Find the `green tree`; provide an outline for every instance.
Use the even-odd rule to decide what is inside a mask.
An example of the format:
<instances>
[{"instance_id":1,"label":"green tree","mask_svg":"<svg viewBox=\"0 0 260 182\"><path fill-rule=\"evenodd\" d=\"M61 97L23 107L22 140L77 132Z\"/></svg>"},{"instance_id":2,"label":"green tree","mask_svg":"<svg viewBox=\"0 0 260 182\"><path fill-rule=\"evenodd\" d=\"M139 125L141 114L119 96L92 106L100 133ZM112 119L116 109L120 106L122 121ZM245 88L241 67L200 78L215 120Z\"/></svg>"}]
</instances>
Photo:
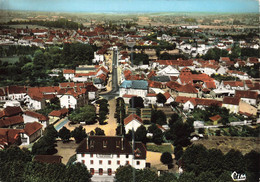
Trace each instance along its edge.
<instances>
[{"instance_id":1,"label":"green tree","mask_svg":"<svg viewBox=\"0 0 260 182\"><path fill-rule=\"evenodd\" d=\"M142 125L139 127L138 127L135 133L135 139L136 141L140 141L145 144L147 141L147 136L146 138L147 132L146 128Z\"/></svg>"},{"instance_id":2,"label":"green tree","mask_svg":"<svg viewBox=\"0 0 260 182\"><path fill-rule=\"evenodd\" d=\"M167 124L166 121L167 119L165 113L161 110L152 110L151 117L151 122L156 124L163 125Z\"/></svg>"},{"instance_id":3,"label":"green tree","mask_svg":"<svg viewBox=\"0 0 260 182\"><path fill-rule=\"evenodd\" d=\"M156 95L157 101L157 103L164 104L165 104L166 100L167 101L165 96L161 93L160 93Z\"/></svg>"},{"instance_id":4,"label":"green tree","mask_svg":"<svg viewBox=\"0 0 260 182\"><path fill-rule=\"evenodd\" d=\"M64 126L59 130L58 134L60 138L61 138L63 142L68 142L71 136L71 134L70 130L69 130Z\"/></svg>"},{"instance_id":5,"label":"green tree","mask_svg":"<svg viewBox=\"0 0 260 182\"><path fill-rule=\"evenodd\" d=\"M76 127L71 133L71 136L74 137L74 138L76 142L76 143L80 143L83 139L87 137L87 135L85 130L86 129L81 126L78 126L80 127Z\"/></svg>"},{"instance_id":6,"label":"green tree","mask_svg":"<svg viewBox=\"0 0 260 182\"><path fill-rule=\"evenodd\" d=\"M75 123L85 122L87 124L94 124L96 121L96 108L92 105L85 105L85 106L78 109L77 109L70 114L69 119L70 120Z\"/></svg>"},{"instance_id":7,"label":"green tree","mask_svg":"<svg viewBox=\"0 0 260 182\"><path fill-rule=\"evenodd\" d=\"M182 166L185 172L193 172L197 175L198 175L203 171L207 171L208 167L207 157L208 153L206 148L202 145L193 145L187 148L182 156L182 161L183 165Z\"/></svg>"},{"instance_id":8,"label":"green tree","mask_svg":"<svg viewBox=\"0 0 260 182\"><path fill-rule=\"evenodd\" d=\"M102 128L96 127L95 130L95 135L105 135L105 134L104 130L100 129Z\"/></svg>"},{"instance_id":9,"label":"green tree","mask_svg":"<svg viewBox=\"0 0 260 182\"><path fill-rule=\"evenodd\" d=\"M239 173L244 173L246 168L245 169L244 157L241 152L237 150L231 149L224 157L223 166L225 170L231 171L235 171Z\"/></svg>"},{"instance_id":10,"label":"green tree","mask_svg":"<svg viewBox=\"0 0 260 182\"><path fill-rule=\"evenodd\" d=\"M192 172L185 172L181 174L178 180L178 182L197 182L196 179L196 175Z\"/></svg>"},{"instance_id":11,"label":"green tree","mask_svg":"<svg viewBox=\"0 0 260 182\"><path fill-rule=\"evenodd\" d=\"M91 177L91 175L84 164L82 163L77 163L79 162L72 164L71 164L67 167L66 172L66 181L71 182L76 182L74 181L83 182L90 182L91 180L92 175Z\"/></svg>"},{"instance_id":12,"label":"green tree","mask_svg":"<svg viewBox=\"0 0 260 182\"><path fill-rule=\"evenodd\" d=\"M176 176L172 173L166 172L162 173L158 178L158 182L177 182L178 181Z\"/></svg>"},{"instance_id":13,"label":"green tree","mask_svg":"<svg viewBox=\"0 0 260 182\"><path fill-rule=\"evenodd\" d=\"M167 152L166 152L162 153L162 154L160 158L160 161L164 164L166 165L171 164L173 163L173 159L171 153Z\"/></svg>"},{"instance_id":14,"label":"green tree","mask_svg":"<svg viewBox=\"0 0 260 182\"><path fill-rule=\"evenodd\" d=\"M135 96L133 97L129 100L130 108L144 108L144 106L143 102L144 102L142 98L143 97L139 97Z\"/></svg>"},{"instance_id":15,"label":"green tree","mask_svg":"<svg viewBox=\"0 0 260 182\"><path fill-rule=\"evenodd\" d=\"M174 150L175 160L178 160L182 157L183 153L183 149L181 145L176 145L178 146L174 147Z\"/></svg>"}]
</instances>

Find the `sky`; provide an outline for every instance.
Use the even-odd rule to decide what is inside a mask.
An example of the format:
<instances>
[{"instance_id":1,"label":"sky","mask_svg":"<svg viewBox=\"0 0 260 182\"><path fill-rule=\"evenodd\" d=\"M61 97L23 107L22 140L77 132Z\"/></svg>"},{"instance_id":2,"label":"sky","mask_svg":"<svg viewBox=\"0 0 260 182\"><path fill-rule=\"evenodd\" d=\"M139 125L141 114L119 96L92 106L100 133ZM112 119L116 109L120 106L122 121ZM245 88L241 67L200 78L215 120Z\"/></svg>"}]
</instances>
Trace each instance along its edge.
<instances>
[{"instance_id":1,"label":"sky","mask_svg":"<svg viewBox=\"0 0 260 182\"><path fill-rule=\"evenodd\" d=\"M222 13L220 12L235 13L252 13L250 12L259 13L259 0L0 0L0 9L15 10L45 11L64 12L99 12L109 13L111 12L120 13L129 12L127 13L136 12L201 12L215 12Z\"/></svg>"}]
</instances>

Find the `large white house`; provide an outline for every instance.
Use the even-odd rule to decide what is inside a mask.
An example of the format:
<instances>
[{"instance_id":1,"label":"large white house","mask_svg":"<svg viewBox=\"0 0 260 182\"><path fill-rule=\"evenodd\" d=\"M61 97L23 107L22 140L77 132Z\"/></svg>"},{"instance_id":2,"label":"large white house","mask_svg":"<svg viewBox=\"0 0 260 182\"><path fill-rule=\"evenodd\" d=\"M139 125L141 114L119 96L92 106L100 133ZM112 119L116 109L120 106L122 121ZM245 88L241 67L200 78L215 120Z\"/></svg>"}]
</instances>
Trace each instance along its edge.
<instances>
[{"instance_id":1,"label":"large white house","mask_svg":"<svg viewBox=\"0 0 260 182\"><path fill-rule=\"evenodd\" d=\"M137 169L143 169L146 165L146 149L144 145L139 142L135 142L134 147L134 152L132 152L132 143L123 137L117 136L90 136L83 140L76 150L76 161L85 164L88 169L93 176L93 178L102 176L106 177L110 176L114 176L116 171L118 167L126 165L130 165Z\"/></svg>"}]
</instances>

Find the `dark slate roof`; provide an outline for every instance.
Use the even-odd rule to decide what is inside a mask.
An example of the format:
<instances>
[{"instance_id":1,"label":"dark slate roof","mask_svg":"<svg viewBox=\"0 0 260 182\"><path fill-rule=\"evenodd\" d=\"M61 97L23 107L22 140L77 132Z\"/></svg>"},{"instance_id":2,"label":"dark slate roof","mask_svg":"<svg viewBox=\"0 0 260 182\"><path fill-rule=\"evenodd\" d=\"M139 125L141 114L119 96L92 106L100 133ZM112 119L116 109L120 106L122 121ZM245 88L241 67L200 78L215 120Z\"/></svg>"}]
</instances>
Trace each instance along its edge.
<instances>
[{"instance_id":1,"label":"dark slate roof","mask_svg":"<svg viewBox=\"0 0 260 182\"><path fill-rule=\"evenodd\" d=\"M167 82L171 81L169 77L170 76L153 76L153 78L152 76L150 80L155 81L163 82Z\"/></svg>"},{"instance_id":2,"label":"dark slate roof","mask_svg":"<svg viewBox=\"0 0 260 182\"><path fill-rule=\"evenodd\" d=\"M113 154L132 154L132 149L131 142L130 142L125 138L117 136L89 136L89 137L83 140L80 144L76 150L77 153L101 154L108 154L106 155ZM135 158L144 159L146 158L146 150L145 146L141 143L136 141L135 146Z\"/></svg>"},{"instance_id":3,"label":"dark slate roof","mask_svg":"<svg viewBox=\"0 0 260 182\"><path fill-rule=\"evenodd\" d=\"M94 70L95 72L96 68L94 67L76 67L76 71L87 71Z\"/></svg>"},{"instance_id":4,"label":"dark slate roof","mask_svg":"<svg viewBox=\"0 0 260 182\"><path fill-rule=\"evenodd\" d=\"M103 80L99 78L96 78L93 80L94 84L102 84L104 81Z\"/></svg>"}]
</instances>

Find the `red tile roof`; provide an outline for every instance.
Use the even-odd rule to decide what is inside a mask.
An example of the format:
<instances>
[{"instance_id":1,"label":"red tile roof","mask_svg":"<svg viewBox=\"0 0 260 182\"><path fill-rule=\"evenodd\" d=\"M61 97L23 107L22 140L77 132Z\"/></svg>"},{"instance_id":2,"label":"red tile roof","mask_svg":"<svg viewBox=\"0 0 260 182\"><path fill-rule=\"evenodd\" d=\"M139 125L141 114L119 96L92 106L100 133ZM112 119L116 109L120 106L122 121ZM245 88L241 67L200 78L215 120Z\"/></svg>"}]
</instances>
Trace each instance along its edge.
<instances>
[{"instance_id":1,"label":"red tile roof","mask_svg":"<svg viewBox=\"0 0 260 182\"><path fill-rule=\"evenodd\" d=\"M177 92L191 93L198 93L197 89L192 85L190 84L186 84L188 85L183 85L175 90L179 91Z\"/></svg>"},{"instance_id":2,"label":"red tile roof","mask_svg":"<svg viewBox=\"0 0 260 182\"><path fill-rule=\"evenodd\" d=\"M50 114L49 112L49 116L61 117L62 115L66 115L68 113L68 109L64 108L59 110L53 110Z\"/></svg>"},{"instance_id":3,"label":"red tile roof","mask_svg":"<svg viewBox=\"0 0 260 182\"><path fill-rule=\"evenodd\" d=\"M223 81L223 84L226 85L230 85L232 87L243 87L244 85L245 84L241 81Z\"/></svg>"},{"instance_id":4,"label":"red tile roof","mask_svg":"<svg viewBox=\"0 0 260 182\"><path fill-rule=\"evenodd\" d=\"M19 115L15 116L9 117L1 119L0 120L0 127L9 127L14 125L18 125L24 123L23 117Z\"/></svg>"},{"instance_id":5,"label":"red tile roof","mask_svg":"<svg viewBox=\"0 0 260 182\"><path fill-rule=\"evenodd\" d=\"M218 121L223 118L219 115L216 115L208 118L213 121Z\"/></svg>"},{"instance_id":6,"label":"red tile roof","mask_svg":"<svg viewBox=\"0 0 260 182\"><path fill-rule=\"evenodd\" d=\"M169 92L165 92L164 95L167 100L171 97L170 93Z\"/></svg>"},{"instance_id":7,"label":"red tile roof","mask_svg":"<svg viewBox=\"0 0 260 182\"><path fill-rule=\"evenodd\" d=\"M172 89L176 90L176 89L181 87L182 85L177 82L171 81L170 81L166 83L166 86Z\"/></svg>"},{"instance_id":8,"label":"red tile roof","mask_svg":"<svg viewBox=\"0 0 260 182\"><path fill-rule=\"evenodd\" d=\"M161 88L162 87L162 83L161 82L148 80L148 86L152 88Z\"/></svg>"},{"instance_id":9,"label":"red tile roof","mask_svg":"<svg viewBox=\"0 0 260 182\"><path fill-rule=\"evenodd\" d=\"M255 91L250 91L236 90L235 95L235 97L242 98L257 99L258 95L259 94Z\"/></svg>"},{"instance_id":10,"label":"red tile roof","mask_svg":"<svg viewBox=\"0 0 260 182\"><path fill-rule=\"evenodd\" d=\"M136 96L138 95L134 95L124 94L123 97L127 98L131 98Z\"/></svg>"},{"instance_id":11,"label":"red tile roof","mask_svg":"<svg viewBox=\"0 0 260 182\"><path fill-rule=\"evenodd\" d=\"M175 98L175 102L180 103L185 103L192 98L183 96L178 96Z\"/></svg>"},{"instance_id":12,"label":"red tile roof","mask_svg":"<svg viewBox=\"0 0 260 182\"><path fill-rule=\"evenodd\" d=\"M26 111L25 114L26 115L36 118L37 118L41 121L47 121L49 118L39 113L38 113L31 111Z\"/></svg>"},{"instance_id":13,"label":"red tile roof","mask_svg":"<svg viewBox=\"0 0 260 182\"><path fill-rule=\"evenodd\" d=\"M0 118L3 117L8 117L12 116L17 115L20 113L22 113L21 107L15 107L7 106L5 109L0 112Z\"/></svg>"},{"instance_id":14,"label":"red tile roof","mask_svg":"<svg viewBox=\"0 0 260 182\"><path fill-rule=\"evenodd\" d=\"M149 93L145 96L148 97L156 97L158 95L155 93Z\"/></svg>"},{"instance_id":15,"label":"red tile roof","mask_svg":"<svg viewBox=\"0 0 260 182\"><path fill-rule=\"evenodd\" d=\"M238 106L240 101L240 98L236 97L224 97L223 100L223 104L236 105Z\"/></svg>"},{"instance_id":16,"label":"red tile roof","mask_svg":"<svg viewBox=\"0 0 260 182\"><path fill-rule=\"evenodd\" d=\"M24 131L20 129L14 129L0 128L0 146L1 144L3 145L7 145L8 143L10 144L19 143L20 135L18 135Z\"/></svg>"},{"instance_id":17,"label":"red tile roof","mask_svg":"<svg viewBox=\"0 0 260 182\"><path fill-rule=\"evenodd\" d=\"M39 130L42 129L42 125L41 124L37 122L32 122L34 123L26 123L24 130L25 134L28 134L26 135L30 136Z\"/></svg>"},{"instance_id":18,"label":"red tile roof","mask_svg":"<svg viewBox=\"0 0 260 182\"><path fill-rule=\"evenodd\" d=\"M27 93L27 91L26 87L20 86L7 86L6 89L7 89L7 93L12 94Z\"/></svg>"},{"instance_id":19,"label":"red tile roof","mask_svg":"<svg viewBox=\"0 0 260 182\"><path fill-rule=\"evenodd\" d=\"M142 120L138 115L134 114L130 114L129 116L124 119L124 124L126 125L131 122L131 121L135 119L141 123L142 125L143 121Z\"/></svg>"}]
</instances>

